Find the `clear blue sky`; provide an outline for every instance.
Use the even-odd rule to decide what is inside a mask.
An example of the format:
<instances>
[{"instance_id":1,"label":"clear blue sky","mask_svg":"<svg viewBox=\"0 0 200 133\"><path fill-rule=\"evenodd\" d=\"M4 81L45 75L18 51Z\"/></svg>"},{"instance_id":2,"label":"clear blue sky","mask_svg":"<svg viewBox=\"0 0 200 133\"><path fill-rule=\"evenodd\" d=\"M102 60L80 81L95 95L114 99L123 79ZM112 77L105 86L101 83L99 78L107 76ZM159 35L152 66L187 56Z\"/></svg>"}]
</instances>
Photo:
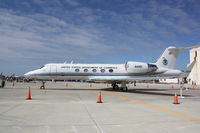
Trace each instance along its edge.
<instances>
[{"instance_id":1,"label":"clear blue sky","mask_svg":"<svg viewBox=\"0 0 200 133\"><path fill-rule=\"evenodd\" d=\"M6 75L10 75L14 73L17 75L22 75L26 72L37 68L47 63L61 63L66 61L70 62L72 59L76 63L123 63L127 61L137 61L154 62L166 47L171 46L183 46L200 44L200 0L0 0L0 71ZM176 68L184 69L189 61L189 56L188 51L182 51L179 55Z\"/></svg>"}]
</instances>

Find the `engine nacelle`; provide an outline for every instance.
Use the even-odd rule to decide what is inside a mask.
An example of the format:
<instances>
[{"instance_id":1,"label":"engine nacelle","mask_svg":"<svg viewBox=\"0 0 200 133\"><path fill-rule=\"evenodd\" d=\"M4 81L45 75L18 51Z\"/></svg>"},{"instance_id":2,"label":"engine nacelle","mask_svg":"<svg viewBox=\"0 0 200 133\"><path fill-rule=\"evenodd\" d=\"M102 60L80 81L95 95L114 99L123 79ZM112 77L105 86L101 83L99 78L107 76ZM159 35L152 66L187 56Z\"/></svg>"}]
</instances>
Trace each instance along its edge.
<instances>
[{"instance_id":1,"label":"engine nacelle","mask_svg":"<svg viewBox=\"0 0 200 133\"><path fill-rule=\"evenodd\" d=\"M153 72L157 70L158 68L156 65L147 63L139 62L132 62L130 61L125 64L125 68L128 73L144 73Z\"/></svg>"}]
</instances>

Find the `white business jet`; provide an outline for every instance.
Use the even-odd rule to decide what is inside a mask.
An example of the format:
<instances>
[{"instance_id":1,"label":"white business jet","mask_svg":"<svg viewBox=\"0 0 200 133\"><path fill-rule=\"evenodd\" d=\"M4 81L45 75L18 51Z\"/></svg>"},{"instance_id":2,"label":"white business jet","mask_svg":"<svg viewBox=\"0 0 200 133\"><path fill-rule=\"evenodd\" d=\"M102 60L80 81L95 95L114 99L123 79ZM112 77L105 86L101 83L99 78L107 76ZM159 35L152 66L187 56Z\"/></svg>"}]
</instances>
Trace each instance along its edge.
<instances>
[{"instance_id":1,"label":"white business jet","mask_svg":"<svg viewBox=\"0 0 200 133\"><path fill-rule=\"evenodd\" d=\"M165 49L165 50L158 60L154 63L149 63L129 61L124 64L83 64L63 63L57 64L53 63L44 65L42 68L35 70L29 72L25 74L25 78L26 77L43 80L84 80L92 82L100 82L111 83L114 90L115 89L127 90L127 88L126 84L130 82L141 80L148 80L168 78L175 78L180 77L186 73L186 71L184 71L173 69L174 68L179 51L182 50L190 48L195 48L200 46L196 45L194 46L182 47L178 48L174 47L169 47ZM122 84L119 88L118 84ZM188 67L191 68L191 66Z\"/></svg>"}]
</instances>

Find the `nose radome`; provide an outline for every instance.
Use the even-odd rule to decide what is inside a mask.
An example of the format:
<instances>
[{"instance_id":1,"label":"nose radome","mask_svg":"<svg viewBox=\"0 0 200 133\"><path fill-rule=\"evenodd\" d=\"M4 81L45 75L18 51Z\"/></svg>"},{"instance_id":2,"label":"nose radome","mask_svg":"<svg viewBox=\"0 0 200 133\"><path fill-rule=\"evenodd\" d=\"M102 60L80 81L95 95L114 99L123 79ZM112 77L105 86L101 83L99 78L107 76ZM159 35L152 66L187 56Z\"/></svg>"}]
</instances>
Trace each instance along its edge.
<instances>
[{"instance_id":1,"label":"nose radome","mask_svg":"<svg viewBox=\"0 0 200 133\"><path fill-rule=\"evenodd\" d=\"M28 72L23 75L26 77L32 76L31 75L31 73L33 72Z\"/></svg>"},{"instance_id":2,"label":"nose radome","mask_svg":"<svg viewBox=\"0 0 200 133\"><path fill-rule=\"evenodd\" d=\"M28 77L29 73L30 72L28 72L23 75L26 77Z\"/></svg>"}]
</instances>

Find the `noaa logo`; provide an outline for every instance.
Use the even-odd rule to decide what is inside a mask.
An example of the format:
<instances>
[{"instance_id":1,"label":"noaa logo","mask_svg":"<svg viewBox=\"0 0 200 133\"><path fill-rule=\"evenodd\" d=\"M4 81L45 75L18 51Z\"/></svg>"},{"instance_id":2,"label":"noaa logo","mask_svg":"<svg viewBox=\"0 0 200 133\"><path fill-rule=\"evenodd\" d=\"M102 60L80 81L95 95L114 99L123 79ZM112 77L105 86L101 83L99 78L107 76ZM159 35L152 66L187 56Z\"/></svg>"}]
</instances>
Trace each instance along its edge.
<instances>
[{"instance_id":1,"label":"noaa logo","mask_svg":"<svg viewBox=\"0 0 200 133\"><path fill-rule=\"evenodd\" d=\"M163 61L163 65L167 65L168 63L168 62L165 58Z\"/></svg>"}]
</instances>

